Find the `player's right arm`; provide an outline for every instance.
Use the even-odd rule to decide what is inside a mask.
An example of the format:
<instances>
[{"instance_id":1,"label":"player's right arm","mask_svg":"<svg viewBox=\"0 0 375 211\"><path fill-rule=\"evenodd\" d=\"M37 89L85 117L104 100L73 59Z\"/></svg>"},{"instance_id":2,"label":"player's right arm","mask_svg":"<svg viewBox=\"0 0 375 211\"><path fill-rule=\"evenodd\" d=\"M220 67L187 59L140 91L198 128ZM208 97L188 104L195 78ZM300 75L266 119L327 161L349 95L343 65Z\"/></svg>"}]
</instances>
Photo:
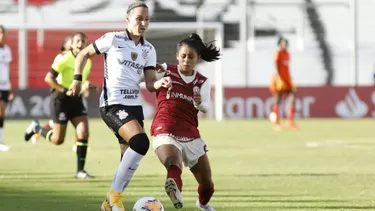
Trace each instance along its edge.
<instances>
[{"instance_id":1,"label":"player's right arm","mask_svg":"<svg viewBox=\"0 0 375 211\"><path fill-rule=\"evenodd\" d=\"M81 91L82 79L82 75L83 71L88 59L93 56L96 55L108 52L112 45L114 37L114 33L106 33L101 37L85 48L78 54L75 61L75 65L74 80L70 87L69 92L68 94L71 95L75 96L79 96L79 95Z\"/></svg>"},{"instance_id":2,"label":"player's right arm","mask_svg":"<svg viewBox=\"0 0 375 211\"><path fill-rule=\"evenodd\" d=\"M45 78L45 82L53 89L59 91L57 92L66 93L67 91L68 90L59 84L58 83L56 79L59 74L62 74L63 69L64 71L65 63L68 57L66 56L59 56L61 57L56 57L51 67L51 70L46 74Z\"/></svg>"}]
</instances>

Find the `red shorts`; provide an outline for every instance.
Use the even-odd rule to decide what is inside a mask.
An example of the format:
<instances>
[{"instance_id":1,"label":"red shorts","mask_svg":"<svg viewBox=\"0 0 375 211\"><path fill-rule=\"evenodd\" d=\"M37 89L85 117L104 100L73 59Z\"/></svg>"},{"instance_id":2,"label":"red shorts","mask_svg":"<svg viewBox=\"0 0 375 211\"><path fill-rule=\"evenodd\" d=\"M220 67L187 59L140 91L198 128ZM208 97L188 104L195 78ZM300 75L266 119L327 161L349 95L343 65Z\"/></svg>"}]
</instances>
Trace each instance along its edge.
<instances>
[{"instance_id":1,"label":"red shorts","mask_svg":"<svg viewBox=\"0 0 375 211\"><path fill-rule=\"evenodd\" d=\"M272 77L271 83L270 86L270 92L273 93L293 92L297 91L292 82L287 83L283 80L281 78L279 74L278 73L274 73Z\"/></svg>"}]
</instances>

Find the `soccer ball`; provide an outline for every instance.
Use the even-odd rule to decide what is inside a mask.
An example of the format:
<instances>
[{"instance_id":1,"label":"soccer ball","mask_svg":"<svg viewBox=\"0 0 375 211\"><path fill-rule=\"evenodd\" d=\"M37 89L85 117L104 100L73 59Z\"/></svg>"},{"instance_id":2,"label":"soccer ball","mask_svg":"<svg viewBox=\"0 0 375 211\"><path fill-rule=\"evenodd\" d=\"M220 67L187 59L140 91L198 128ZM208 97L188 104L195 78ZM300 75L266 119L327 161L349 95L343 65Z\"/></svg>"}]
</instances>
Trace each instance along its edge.
<instances>
[{"instance_id":1,"label":"soccer ball","mask_svg":"<svg viewBox=\"0 0 375 211\"><path fill-rule=\"evenodd\" d=\"M164 211L164 208L162 204L157 198L153 197L144 197L140 199L134 204L133 211Z\"/></svg>"},{"instance_id":2,"label":"soccer ball","mask_svg":"<svg viewBox=\"0 0 375 211\"><path fill-rule=\"evenodd\" d=\"M275 123L277 119L277 116L275 112L271 112L269 116L270 121L273 123Z\"/></svg>"}]
</instances>

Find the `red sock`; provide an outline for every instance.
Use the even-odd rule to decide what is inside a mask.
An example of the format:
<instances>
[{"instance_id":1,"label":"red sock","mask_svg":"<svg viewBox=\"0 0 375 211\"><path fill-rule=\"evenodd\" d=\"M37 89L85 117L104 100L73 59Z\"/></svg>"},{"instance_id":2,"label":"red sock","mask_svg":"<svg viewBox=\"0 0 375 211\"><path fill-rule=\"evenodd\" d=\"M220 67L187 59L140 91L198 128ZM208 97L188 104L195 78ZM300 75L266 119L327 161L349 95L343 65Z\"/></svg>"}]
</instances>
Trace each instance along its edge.
<instances>
[{"instance_id":1,"label":"red sock","mask_svg":"<svg viewBox=\"0 0 375 211\"><path fill-rule=\"evenodd\" d=\"M178 166L174 165L170 166L167 170L167 178L173 178L175 181L180 191L182 191L182 187L183 185L181 177L182 171Z\"/></svg>"},{"instance_id":2,"label":"red sock","mask_svg":"<svg viewBox=\"0 0 375 211\"><path fill-rule=\"evenodd\" d=\"M294 121L294 117L295 111L294 107L291 107L289 110L288 116L288 120L290 121Z\"/></svg>"},{"instance_id":3,"label":"red sock","mask_svg":"<svg viewBox=\"0 0 375 211\"><path fill-rule=\"evenodd\" d=\"M272 113L273 111L276 115L276 119L275 124L279 124L279 106L277 105L273 105L272 108Z\"/></svg>"},{"instance_id":4,"label":"red sock","mask_svg":"<svg viewBox=\"0 0 375 211\"><path fill-rule=\"evenodd\" d=\"M199 201L201 205L207 205L211 198L214 192L214 184L213 184L210 186L204 187L201 185L198 186Z\"/></svg>"},{"instance_id":5,"label":"red sock","mask_svg":"<svg viewBox=\"0 0 375 211\"><path fill-rule=\"evenodd\" d=\"M50 128L50 127L49 123L47 123L42 126L45 128L51 129Z\"/></svg>"}]
</instances>

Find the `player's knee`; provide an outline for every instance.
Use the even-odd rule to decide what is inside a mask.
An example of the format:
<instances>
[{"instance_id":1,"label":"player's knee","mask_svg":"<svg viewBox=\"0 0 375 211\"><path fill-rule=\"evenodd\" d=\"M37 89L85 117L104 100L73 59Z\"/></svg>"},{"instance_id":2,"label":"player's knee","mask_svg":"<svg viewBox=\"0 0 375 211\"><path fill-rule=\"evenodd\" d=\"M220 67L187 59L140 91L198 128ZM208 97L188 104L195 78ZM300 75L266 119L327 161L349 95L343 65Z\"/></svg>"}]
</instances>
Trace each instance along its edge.
<instances>
[{"instance_id":1,"label":"player's knee","mask_svg":"<svg viewBox=\"0 0 375 211\"><path fill-rule=\"evenodd\" d=\"M58 145L60 145L64 143L64 137L62 136L56 136L55 134L51 134L53 135L49 137L49 141L53 144Z\"/></svg>"},{"instance_id":2,"label":"player's knee","mask_svg":"<svg viewBox=\"0 0 375 211\"><path fill-rule=\"evenodd\" d=\"M83 139L88 140L89 136L89 132L87 131L78 131L77 134L77 138L79 139Z\"/></svg>"},{"instance_id":3,"label":"player's knee","mask_svg":"<svg viewBox=\"0 0 375 211\"><path fill-rule=\"evenodd\" d=\"M181 168L180 162L179 161L178 156L171 155L169 156L165 159L164 165L166 169L167 168L168 169L169 167L175 165L173 166L177 166Z\"/></svg>"},{"instance_id":4,"label":"player's knee","mask_svg":"<svg viewBox=\"0 0 375 211\"><path fill-rule=\"evenodd\" d=\"M64 143L64 139L59 137L57 138L51 137L50 142L56 145L60 145Z\"/></svg>"},{"instance_id":5,"label":"player's knee","mask_svg":"<svg viewBox=\"0 0 375 211\"><path fill-rule=\"evenodd\" d=\"M147 151L148 151L150 143L148 137L145 133L141 133L132 137L129 141L129 147L135 151L136 152L142 155L146 155Z\"/></svg>"}]
</instances>

